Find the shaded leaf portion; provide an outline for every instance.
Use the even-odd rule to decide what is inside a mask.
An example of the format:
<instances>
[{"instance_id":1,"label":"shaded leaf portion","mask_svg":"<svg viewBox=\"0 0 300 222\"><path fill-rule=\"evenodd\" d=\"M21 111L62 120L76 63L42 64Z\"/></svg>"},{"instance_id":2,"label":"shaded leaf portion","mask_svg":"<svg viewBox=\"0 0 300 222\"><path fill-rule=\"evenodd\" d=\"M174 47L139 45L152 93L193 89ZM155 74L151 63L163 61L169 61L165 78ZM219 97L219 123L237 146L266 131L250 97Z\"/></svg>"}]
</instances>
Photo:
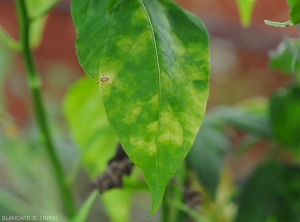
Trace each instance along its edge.
<instances>
[{"instance_id":1,"label":"shaded leaf portion","mask_svg":"<svg viewBox=\"0 0 300 222\"><path fill-rule=\"evenodd\" d=\"M292 86L288 88L277 92L271 97L270 104L270 115L271 123L273 128L274 134L279 142L286 145L294 147L299 147L300 143L300 90L296 86Z\"/></svg>"},{"instance_id":2,"label":"shaded leaf portion","mask_svg":"<svg viewBox=\"0 0 300 222\"><path fill-rule=\"evenodd\" d=\"M107 0L102 1L92 0L86 1L74 0L72 6L72 12L77 33L76 47L80 63L87 74L94 79L99 82L102 99L111 127L118 137L124 149L131 159L142 171L149 186L152 198L152 207L149 215L154 214L161 202L166 184L187 154L193 143L204 115L208 94L209 54L207 33L200 20L186 12L170 1L120 0L111 13L106 13Z\"/></svg>"},{"instance_id":3,"label":"shaded leaf portion","mask_svg":"<svg viewBox=\"0 0 300 222\"><path fill-rule=\"evenodd\" d=\"M291 21L295 24L296 24L300 23L300 0L287 0L289 6L291 11L290 10L290 15Z\"/></svg>"},{"instance_id":4,"label":"shaded leaf portion","mask_svg":"<svg viewBox=\"0 0 300 222\"><path fill-rule=\"evenodd\" d=\"M240 21L242 25L242 26L247 27L249 26L251 22L252 14L256 0L236 0L236 4L237 4L240 17Z\"/></svg>"},{"instance_id":5,"label":"shaded leaf portion","mask_svg":"<svg viewBox=\"0 0 300 222\"><path fill-rule=\"evenodd\" d=\"M248 179L242 188L238 201L239 208L235 222L264 222L273 219L277 219L274 221L283 222L294 222L300 220L300 211L299 213L300 203L299 201L300 197L300 170L299 166L290 166L282 165L276 162L267 162L258 167Z\"/></svg>"},{"instance_id":6,"label":"shaded leaf portion","mask_svg":"<svg viewBox=\"0 0 300 222\"><path fill-rule=\"evenodd\" d=\"M69 90L64 99L64 112L73 137L81 153L81 161L84 167L91 179L95 179L96 176L104 171L109 161L114 155L118 141L110 127L101 101L98 95L98 87L90 78L85 77L74 84ZM101 196L101 200L106 208L106 212L112 222L128 222L130 217L131 199L132 193L127 190L121 190L113 189ZM114 211L108 206L114 204ZM118 212L115 211L119 208Z\"/></svg>"}]
</instances>

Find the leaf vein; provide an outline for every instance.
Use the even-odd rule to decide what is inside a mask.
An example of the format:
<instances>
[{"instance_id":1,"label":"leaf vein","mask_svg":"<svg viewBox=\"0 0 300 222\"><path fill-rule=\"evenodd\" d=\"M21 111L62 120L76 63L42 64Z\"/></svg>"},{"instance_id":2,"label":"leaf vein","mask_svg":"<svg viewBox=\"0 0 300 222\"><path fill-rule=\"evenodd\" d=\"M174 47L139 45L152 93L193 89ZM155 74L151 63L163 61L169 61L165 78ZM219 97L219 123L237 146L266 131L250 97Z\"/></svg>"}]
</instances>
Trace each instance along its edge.
<instances>
[{"instance_id":1,"label":"leaf vein","mask_svg":"<svg viewBox=\"0 0 300 222\"><path fill-rule=\"evenodd\" d=\"M161 86L160 71L161 71L159 62L158 58L158 54L157 45L155 39L154 30L151 19L145 6L143 2L143 0L140 0L142 7L148 19L151 31L152 38L153 40L153 44L157 66L158 76L159 99L158 110L158 122L157 126L156 143L157 147L156 156L156 170L155 168L156 176L156 198L155 202L157 202L158 192L158 136L160 129L160 120L161 106L160 108L161 102Z\"/></svg>"}]
</instances>

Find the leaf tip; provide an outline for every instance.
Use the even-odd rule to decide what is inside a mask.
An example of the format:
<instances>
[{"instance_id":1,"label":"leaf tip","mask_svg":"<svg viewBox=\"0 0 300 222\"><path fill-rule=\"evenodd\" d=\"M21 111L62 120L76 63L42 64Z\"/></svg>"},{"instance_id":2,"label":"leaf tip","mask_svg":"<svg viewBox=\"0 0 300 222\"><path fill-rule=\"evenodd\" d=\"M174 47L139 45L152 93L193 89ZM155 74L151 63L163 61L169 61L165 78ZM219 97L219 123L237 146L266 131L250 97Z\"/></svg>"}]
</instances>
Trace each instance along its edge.
<instances>
[{"instance_id":1,"label":"leaf tip","mask_svg":"<svg viewBox=\"0 0 300 222\"><path fill-rule=\"evenodd\" d=\"M154 205L152 204L150 211L148 215L148 217L150 217L154 215L158 209L159 208L159 204Z\"/></svg>"}]
</instances>

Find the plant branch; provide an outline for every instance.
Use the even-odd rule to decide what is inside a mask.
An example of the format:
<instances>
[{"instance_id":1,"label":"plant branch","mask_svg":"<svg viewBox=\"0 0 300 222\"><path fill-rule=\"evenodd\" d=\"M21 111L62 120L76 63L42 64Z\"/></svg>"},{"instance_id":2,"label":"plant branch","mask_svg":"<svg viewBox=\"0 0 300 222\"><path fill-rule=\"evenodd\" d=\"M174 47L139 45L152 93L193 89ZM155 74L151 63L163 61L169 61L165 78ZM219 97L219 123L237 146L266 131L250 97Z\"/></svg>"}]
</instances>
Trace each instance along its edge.
<instances>
[{"instance_id":1,"label":"plant branch","mask_svg":"<svg viewBox=\"0 0 300 222\"><path fill-rule=\"evenodd\" d=\"M2 26L0 26L0 38L4 43L5 44L11 49L16 51L20 51L20 43L16 41L6 32Z\"/></svg>"},{"instance_id":2,"label":"plant branch","mask_svg":"<svg viewBox=\"0 0 300 222\"><path fill-rule=\"evenodd\" d=\"M35 67L32 51L30 50L29 39L30 20L28 16L26 5L24 0L15 0L16 5L19 24L20 39L21 47L21 51L23 58L25 64L28 84L30 89L33 102L33 106L35 113L37 123L42 142L44 144L49 160L57 182L61 197L64 208L68 217L71 218L75 212L71 195L70 191L66 183L62 167L55 150L50 134L49 127L47 121L43 103L41 95L41 83Z\"/></svg>"},{"instance_id":3,"label":"plant branch","mask_svg":"<svg viewBox=\"0 0 300 222\"><path fill-rule=\"evenodd\" d=\"M32 21L33 21L42 17L46 15L58 4L60 0L53 0L51 1L42 9L33 16L31 16L33 17L29 19Z\"/></svg>"}]
</instances>

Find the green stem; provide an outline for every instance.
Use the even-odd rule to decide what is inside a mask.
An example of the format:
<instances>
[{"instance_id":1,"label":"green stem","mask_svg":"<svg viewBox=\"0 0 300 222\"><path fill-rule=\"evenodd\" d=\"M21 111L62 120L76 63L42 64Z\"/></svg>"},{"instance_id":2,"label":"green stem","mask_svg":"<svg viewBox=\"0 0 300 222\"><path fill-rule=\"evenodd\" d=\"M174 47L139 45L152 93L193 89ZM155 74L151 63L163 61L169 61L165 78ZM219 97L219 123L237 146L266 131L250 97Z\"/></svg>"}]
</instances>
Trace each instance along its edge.
<instances>
[{"instance_id":1,"label":"green stem","mask_svg":"<svg viewBox=\"0 0 300 222\"><path fill-rule=\"evenodd\" d=\"M2 26L0 26L0 39L11 49L16 51L20 51L20 44L16 41L4 30Z\"/></svg>"},{"instance_id":2,"label":"green stem","mask_svg":"<svg viewBox=\"0 0 300 222\"><path fill-rule=\"evenodd\" d=\"M168 195L169 197L169 192L168 187L167 187L162 203L162 213L161 218L162 222L169 222L169 214L170 210L169 201Z\"/></svg>"},{"instance_id":3,"label":"green stem","mask_svg":"<svg viewBox=\"0 0 300 222\"><path fill-rule=\"evenodd\" d=\"M21 50L26 68L27 77L28 83L33 101L33 105L40 134L43 143L46 149L47 154L58 185L63 205L65 209L67 215L70 219L74 214L75 210L72 199L71 193L69 189L65 180L64 173L61 164L55 151L55 148L52 141L44 109L44 107L41 95L41 83L35 67L32 52L30 49L29 40L29 36L30 22L28 14L24 0L15 0L18 16L21 47Z\"/></svg>"},{"instance_id":4,"label":"green stem","mask_svg":"<svg viewBox=\"0 0 300 222\"><path fill-rule=\"evenodd\" d=\"M32 16L31 21L33 21L42 17L46 15L58 4L60 0L53 0L51 1L47 4L46 5L43 9L36 13L36 15Z\"/></svg>"}]
</instances>

